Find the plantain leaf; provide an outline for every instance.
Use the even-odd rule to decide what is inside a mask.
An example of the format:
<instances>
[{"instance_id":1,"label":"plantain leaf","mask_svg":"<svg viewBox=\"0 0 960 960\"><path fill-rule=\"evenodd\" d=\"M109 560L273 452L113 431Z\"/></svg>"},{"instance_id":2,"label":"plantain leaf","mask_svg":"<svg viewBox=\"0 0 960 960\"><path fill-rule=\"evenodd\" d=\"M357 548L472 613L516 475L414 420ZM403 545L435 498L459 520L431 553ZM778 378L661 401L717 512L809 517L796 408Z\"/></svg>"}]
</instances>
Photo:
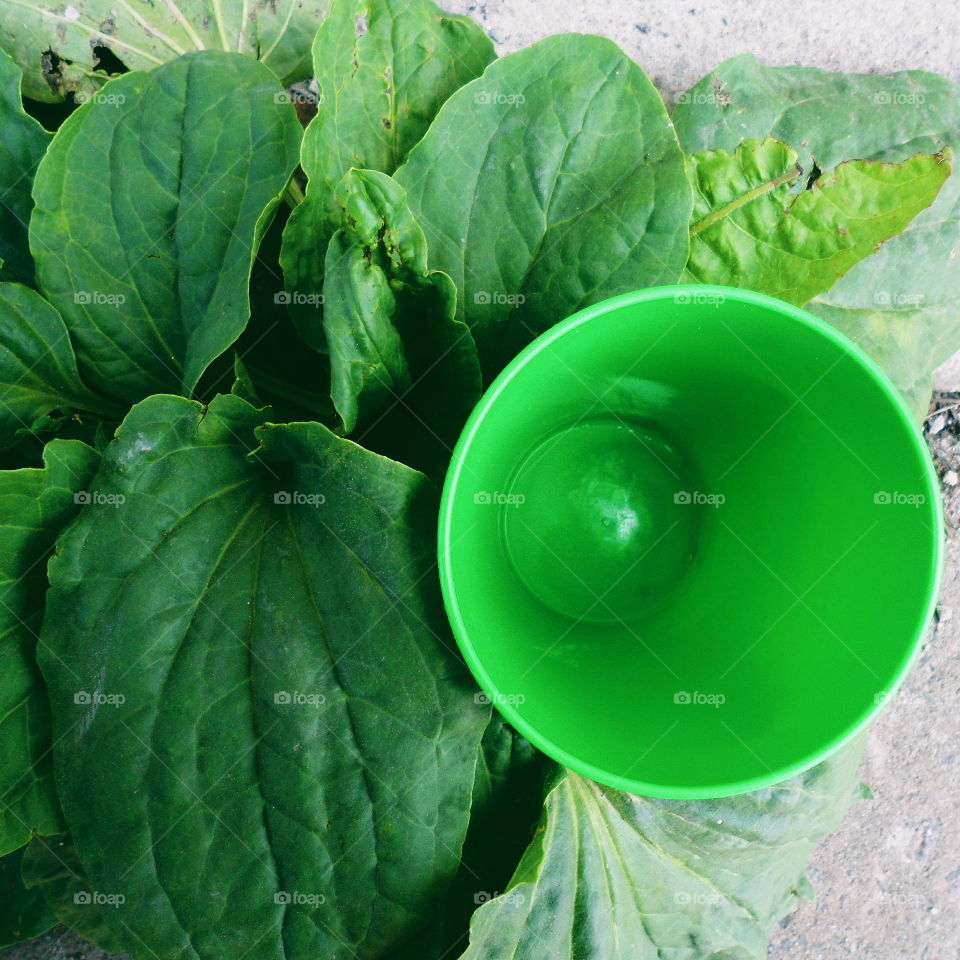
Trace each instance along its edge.
<instances>
[{"instance_id":1,"label":"plantain leaf","mask_svg":"<svg viewBox=\"0 0 960 960\"><path fill-rule=\"evenodd\" d=\"M21 70L7 55L0 49L0 267L0 279L11 279L32 284L34 271L27 240L27 228L32 206L31 191L35 170L50 140L50 134L35 120L24 112L20 94Z\"/></svg>"},{"instance_id":2,"label":"plantain leaf","mask_svg":"<svg viewBox=\"0 0 960 960\"><path fill-rule=\"evenodd\" d=\"M691 190L684 173L683 157L659 94L642 71L612 41L596 36L561 33L493 62L481 76L451 96L394 177L407 189L411 209L426 233L431 267L449 274L459 290L457 316L472 328L485 376L492 376L521 347L548 327L588 304L635 288L677 281L687 258Z\"/></svg>"},{"instance_id":3,"label":"plantain leaf","mask_svg":"<svg viewBox=\"0 0 960 960\"><path fill-rule=\"evenodd\" d=\"M295 165L301 130L273 75L262 65L240 55L209 51L182 57L151 72L128 74L113 81L91 102L72 115L60 129L37 172L30 237L41 290L61 314L74 341L80 373L95 392L130 404L153 392L192 392L206 367L238 338L250 317L248 287L255 250Z\"/></svg>"},{"instance_id":4,"label":"plantain leaf","mask_svg":"<svg viewBox=\"0 0 960 960\"><path fill-rule=\"evenodd\" d=\"M32 833L51 834L64 828L53 780L50 717L47 693L37 667L36 651L46 592L45 562L61 529L79 510L78 502L90 495L89 484L99 458L94 450L77 440L52 440L44 449L44 468L29 468L0 472L0 684L0 823L0 856L28 843Z\"/></svg>"},{"instance_id":5,"label":"plantain leaf","mask_svg":"<svg viewBox=\"0 0 960 960\"><path fill-rule=\"evenodd\" d=\"M0 947L18 943L40 935L56 923L56 919L40 892L26 888L21 875L21 867L25 852L21 849L0 858Z\"/></svg>"},{"instance_id":6,"label":"plantain leaf","mask_svg":"<svg viewBox=\"0 0 960 960\"><path fill-rule=\"evenodd\" d=\"M688 171L695 197L691 226L691 251L683 280L746 287L800 305L825 292L854 265L877 250L878 245L903 231L914 216L933 201L950 172L952 155L918 154L899 164L852 160L838 165L833 173L819 177L806 191L791 195L791 191L803 178L796 151L775 139L746 140L732 153L722 150L700 152L689 156Z\"/></svg>"},{"instance_id":7,"label":"plantain leaf","mask_svg":"<svg viewBox=\"0 0 960 960\"><path fill-rule=\"evenodd\" d=\"M105 500L88 505L58 545L45 621L42 666L53 696L59 793L91 889L122 900L103 913L118 942L135 954L215 960L379 956L429 923L436 897L456 871L470 808L476 753L489 709L474 703L466 670L449 652L435 577L435 492L421 475L336 437L319 424L259 425L266 413L229 394L205 407L182 398L155 395L132 409L108 449L95 483Z\"/></svg>"},{"instance_id":8,"label":"plantain leaf","mask_svg":"<svg viewBox=\"0 0 960 960\"><path fill-rule=\"evenodd\" d=\"M42 899L55 919L90 940L107 953L119 953L123 949L111 933L103 912L114 907L113 902L102 902L98 891L92 890L69 834L64 833L49 837L34 837L23 853L22 875L25 886Z\"/></svg>"},{"instance_id":9,"label":"plantain leaf","mask_svg":"<svg viewBox=\"0 0 960 960\"><path fill-rule=\"evenodd\" d=\"M467 325L455 319L457 293L448 275L427 269L427 251L423 231L410 214L403 189L387 175L371 170L350 170L337 187L336 196L342 210L342 226L334 235L327 250L323 319L330 356L333 400L347 433L355 429L359 420L388 419L399 408L410 413L439 443L438 460L445 462L466 418L480 394L480 374L475 345Z\"/></svg>"},{"instance_id":10,"label":"plantain leaf","mask_svg":"<svg viewBox=\"0 0 960 960\"><path fill-rule=\"evenodd\" d=\"M734 960L766 960L768 930L811 888L803 870L812 845L835 828L852 802L867 795L856 774L865 741L861 738L825 762L781 785L741 796L709 801L680 801L645 798L608 788L568 771L560 773L547 796L542 822L506 890L479 907L471 922L470 943L462 960L540 960L657 960L662 957L691 960L725 957Z\"/></svg>"},{"instance_id":11,"label":"plantain leaf","mask_svg":"<svg viewBox=\"0 0 960 960\"><path fill-rule=\"evenodd\" d=\"M73 0L68 4L29 0L0 0L0 16L5 28L0 34L0 48L10 54L24 71L24 93L35 100L56 101L73 92L81 101L96 96L108 76L104 68L118 61L129 70L154 68L186 52L208 49L242 53L260 60L287 85L310 76L309 44L327 8L326 0L305 4L297 0L271 2L242 0L164 0L160 3L101 0ZM112 62L104 61L104 50L113 56Z\"/></svg>"},{"instance_id":12,"label":"plantain leaf","mask_svg":"<svg viewBox=\"0 0 960 960\"><path fill-rule=\"evenodd\" d=\"M960 146L960 88L945 77L917 70L889 75L829 73L815 68L761 66L750 53L725 61L682 96L673 116L682 147L689 152L723 149L732 152L743 140L776 137L797 151L800 166L809 174L833 172L840 163L852 159L899 163L919 152L934 154ZM921 419L928 409L931 371L960 348L960 177L951 175L934 202L876 254L862 261L827 291L814 298L806 306L859 343L885 368Z\"/></svg>"},{"instance_id":13,"label":"plantain leaf","mask_svg":"<svg viewBox=\"0 0 960 960\"><path fill-rule=\"evenodd\" d=\"M114 405L93 395L80 380L75 357L66 328L59 314L42 297L21 284L0 282L0 449L8 449L19 441L19 433L26 431L53 410L72 407L106 415L116 415L121 411Z\"/></svg>"},{"instance_id":14,"label":"plantain leaf","mask_svg":"<svg viewBox=\"0 0 960 960\"><path fill-rule=\"evenodd\" d=\"M495 55L491 41L469 17L446 13L429 0L335 0L313 43L313 61L319 96L318 112L304 133L301 164L309 180L306 199L293 210L285 231L281 259L292 316L304 341L322 352L326 349L319 318L321 313L302 300L322 291L325 250L340 221L340 210L332 192L351 166L391 174L426 130L440 106L459 87L478 76Z\"/></svg>"}]
</instances>

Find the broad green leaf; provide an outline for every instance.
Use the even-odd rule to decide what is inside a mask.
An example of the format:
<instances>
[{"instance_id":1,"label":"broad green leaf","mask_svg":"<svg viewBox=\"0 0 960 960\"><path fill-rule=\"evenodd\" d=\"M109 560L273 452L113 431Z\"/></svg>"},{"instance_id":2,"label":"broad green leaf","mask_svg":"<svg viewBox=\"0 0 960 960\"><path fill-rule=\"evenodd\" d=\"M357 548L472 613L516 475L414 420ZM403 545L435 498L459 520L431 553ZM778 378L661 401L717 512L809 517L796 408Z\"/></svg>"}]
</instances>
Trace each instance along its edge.
<instances>
[{"instance_id":1,"label":"broad green leaf","mask_svg":"<svg viewBox=\"0 0 960 960\"><path fill-rule=\"evenodd\" d=\"M426 233L431 267L449 273L459 290L458 318L466 321L475 336L485 376L495 373L515 352L542 331L586 305L635 288L677 281L687 258L691 192L680 150L660 96L643 71L609 40L598 36L562 33L493 62L481 77L455 92L394 177L407 189L412 211Z\"/></svg>"},{"instance_id":2,"label":"broad green leaf","mask_svg":"<svg viewBox=\"0 0 960 960\"><path fill-rule=\"evenodd\" d=\"M59 531L80 510L76 501L92 495L89 484L98 460L96 452L77 440L53 440L44 449L45 467L0 472L0 856L27 843L32 833L51 834L64 828L53 780L48 696L36 664L36 650L47 586L45 565Z\"/></svg>"},{"instance_id":3,"label":"broad green leaf","mask_svg":"<svg viewBox=\"0 0 960 960\"><path fill-rule=\"evenodd\" d=\"M21 875L21 867L24 856L24 850L19 850L0 858L0 947L21 942L40 935L57 922L40 891L27 889Z\"/></svg>"},{"instance_id":4,"label":"broad green leaf","mask_svg":"<svg viewBox=\"0 0 960 960\"><path fill-rule=\"evenodd\" d=\"M50 837L35 837L24 850L22 872L24 883L34 894L40 896L57 921L80 934L108 953L121 953L123 948L112 933L105 919L104 910L113 909L113 903L101 902L97 891L92 890L69 834L60 834Z\"/></svg>"},{"instance_id":5,"label":"broad green leaf","mask_svg":"<svg viewBox=\"0 0 960 960\"><path fill-rule=\"evenodd\" d=\"M24 112L20 92L21 72L15 63L0 49L0 267L0 279L12 279L32 284L34 270L27 243L27 228L32 207L31 190L35 170L50 140L50 134L35 120Z\"/></svg>"},{"instance_id":6,"label":"broad green leaf","mask_svg":"<svg viewBox=\"0 0 960 960\"><path fill-rule=\"evenodd\" d=\"M310 77L309 45L327 8L327 0L305 3L296 0L280 0L270 3L259 0L168 0L148 4L135 0L72 0L68 3L55 3L43 0L0 0L0 18L5 26L0 35L0 48L10 54L24 71L24 94L36 100L56 101L73 92L82 100L97 94L106 78L97 48L105 48L131 70L151 69L184 53L206 49L237 52L259 59L287 84Z\"/></svg>"},{"instance_id":7,"label":"broad green leaf","mask_svg":"<svg viewBox=\"0 0 960 960\"><path fill-rule=\"evenodd\" d=\"M319 98L318 111L304 133L301 163L309 181L305 200L295 208L288 222L281 259L288 292L307 296L322 290L324 257L329 240L339 224L339 209L333 197L334 188L352 166L391 174L426 130L442 103L459 87L478 76L495 55L491 41L469 17L447 13L428 0L333 0L330 11L317 33L312 53ZM316 349L325 350L322 332L310 321L320 314L291 301L290 308L302 337Z\"/></svg>"},{"instance_id":8,"label":"broad green leaf","mask_svg":"<svg viewBox=\"0 0 960 960\"><path fill-rule=\"evenodd\" d=\"M547 782L558 767L556 763L541 753L519 734L494 710L479 747L468 831L457 876L436 907L434 920L422 935L390 955L390 960L449 960L459 955L466 945L470 917L479 904L485 903L505 889L523 853L529 844L542 811ZM476 693L475 698L486 703L486 694Z\"/></svg>"},{"instance_id":9,"label":"broad green leaf","mask_svg":"<svg viewBox=\"0 0 960 960\"><path fill-rule=\"evenodd\" d=\"M720 149L732 151L745 139L772 136L795 148L804 171L830 173L844 160L859 159L899 163L918 152L932 154L960 145L960 87L944 77L916 70L893 75L837 74L811 68L760 66L750 54L727 60L682 96L673 116L682 147L689 152ZM931 371L960 347L960 176L951 176L932 205L917 216L903 233L884 244L878 253L857 265L831 288L806 306L861 344L886 369L921 418L928 407Z\"/></svg>"},{"instance_id":10,"label":"broad green leaf","mask_svg":"<svg viewBox=\"0 0 960 960\"><path fill-rule=\"evenodd\" d=\"M249 318L248 286L253 258L263 230L295 166L301 130L275 79L264 66L240 55L210 51L184 56L151 72L127 74L105 86L96 100L76 111L59 130L37 172L30 237L40 288L63 317L75 346L80 373L96 392L130 403L152 392L192 392L206 367L239 337Z\"/></svg>"},{"instance_id":11,"label":"broad green leaf","mask_svg":"<svg viewBox=\"0 0 960 960\"><path fill-rule=\"evenodd\" d=\"M495 56L493 44L480 27L469 17L447 13L428 0L333 0L329 14L317 32L312 51L319 98L318 111L304 135L301 160L311 188L320 188L321 196L330 194L350 167L363 167L391 174L424 134L443 102L461 86L479 76ZM336 219L336 207L329 208Z\"/></svg>"},{"instance_id":12,"label":"broad green leaf","mask_svg":"<svg viewBox=\"0 0 960 960\"><path fill-rule=\"evenodd\" d=\"M853 160L838 165L833 173L823 175L801 193L790 192L804 177L795 149L771 138L745 141L732 152L721 150L698 152L688 157L688 172L694 191L690 255L683 280L723 284L764 292L799 305L828 290L851 267L875 251L881 243L901 232L918 212L931 204L950 172L951 155L918 154L899 164Z\"/></svg>"},{"instance_id":13,"label":"broad green leaf","mask_svg":"<svg viewBox=\"0 0 960 960\"><path fill-rule=\"evenodd\" d=\"M506 891L478 908L471 923L470 942L462 960L641 960L669 957L675 960L766 960L769 929L811 888L803 870L812 846L836 826L852 802L867 794L856 776L863 745L862 738L831 759L781 785L737 797L708 801L681 801L646 798L605 787L566 770L560 774L547 797L542 822Z\"/></svg>"},{"instance_id":14,"label":"broad green leaf","mask_svg":"<svg viewBox=\"0 0 960 960\"><path fill-rule=\"evenodd\" d=\"M133 407L106 453L95 483L108 501L88 506L58 543L45 622L42 664L54 705L58 786L71 835L93 890L126 898L105 914L118 941L135 954L215 960L379 956L429 922L435 898L455 873L468 820L476 752L488 712L473 702L473 685L450 649L435 579L435 490L421 475L308 423L258 426L265 413L229 394L205 407L183 398L156 395ZM89 703L73 704L78 688L89 693Z\"/></svg>"},{"instance_id":15,"label":"broad green leaf","mask_svg":"<svg viewBox=\"0 0 960 960\"><path fill-rule=\"evenodd\" d=\"M392 407L405 407L418 417L422 428L433 433L449 453L468 414L480 395L480 373L476 350L469 328L456 318L456 291L448 275L427 269L427 249L423 231L410 214L403 189L387 175L371 170L350 170L334 192L342 211L342 227L333 235L326 254L323 322L330 355L333 401L348 434L356 428L358 421L387 415Z\"/></svg>"},{"instance_id":16,"label":"broad green leaf","mask_svg":"<svg viewBox=\"0 0 960 960\"><path fill-rule=\"evenodd\" d=\"M93 395L80 380L73 349L63 320L47 301L30 289L19 284L0 282L0 448L8 448L18 441L17 431L31 428L36 421L56 409L73 408L110 415L119 413L121 409Z\"/></svg>"}]
</instances>

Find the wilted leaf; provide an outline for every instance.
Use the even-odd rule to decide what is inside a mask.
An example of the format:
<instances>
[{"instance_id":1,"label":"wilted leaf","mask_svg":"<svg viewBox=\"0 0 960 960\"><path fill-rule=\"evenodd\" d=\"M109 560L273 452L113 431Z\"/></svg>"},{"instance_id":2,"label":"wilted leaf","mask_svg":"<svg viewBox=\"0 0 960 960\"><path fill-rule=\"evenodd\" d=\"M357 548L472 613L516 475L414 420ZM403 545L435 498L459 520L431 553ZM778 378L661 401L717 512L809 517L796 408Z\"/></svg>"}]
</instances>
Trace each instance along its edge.
<instances>
[{"instance_id":1,"label":"wilted leaf","mask_svg":"<svg viewBox=\"0 0 960 960\"><path fill-rule=\"evenodd\" d=\"M694 191L690 255L683 280L742 287L769 294L799 305L826 291L855 264L876 251L880 243L901 232L918 212L931 204L950 172L950 156L918 154L899 164L853 160L838 165L833 173L825 174L800 193L790 192L804 177L795 150L770 137L764 141L746 140L733 153L723 150L697 152L688 157L688 171Z\"/></svg>"},{"instance_id":2,"label":"wilted leaf","mask_svg":"<svg viewBox=\"0 0 960 960\"><path fill-rule=\"evenodd\" d=\"M919 70L889 75L829 73L815 68L760 66L752 55L745 54L724 62L682 96L673 116L682 147L689 152L720 149L732 151L745 139L772 136L794 148L804 171L830 173L844 160L857 159L899 163L918 152L932 154L960 145L960 88L945 77ZM861 344L885 368L921 418L929 403L931 371L960 348L960 177L951 176L932 205L912 221L906 230L854 268L834 286L806 306Z\"/></svg>"}]
</instances>

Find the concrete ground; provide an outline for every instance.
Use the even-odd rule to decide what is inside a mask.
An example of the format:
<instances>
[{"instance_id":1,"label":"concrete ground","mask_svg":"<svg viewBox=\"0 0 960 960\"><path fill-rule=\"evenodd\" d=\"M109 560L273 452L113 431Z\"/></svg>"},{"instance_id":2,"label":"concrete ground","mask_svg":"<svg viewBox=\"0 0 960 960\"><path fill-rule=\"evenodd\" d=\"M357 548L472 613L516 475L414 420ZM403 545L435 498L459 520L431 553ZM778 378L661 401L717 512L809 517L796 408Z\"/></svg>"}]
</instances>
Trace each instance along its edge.
<instances>
[{"instance_id":1,"label":"concrete ground","mask_svg":"<svg viewBox=\"0 0 960 960\"><path fill-rule=\"evenodd\" d=\"M802 905L776 929L770 948L770 960L834 960L851 955L868 960L960 960L960 715L956 709L960 686L960 488L950 471L960 472L960 443L953 423L930 437L944 486L949 543L938 621L907 684L872 728L862 774L876 796L854 807L836 832L816 849L810 870L818 898ZM886 72L915 68L935 70L960 81L960 5L954 0L914 0L909 4L840 0L814 0L785 6L772 0L687 0L683 3L608 0L605 4L561 5L526 0L440 1L447 9L472 15L490 32L501 55L555 32L575 31L608 35L645 68L669 102L722 59L749 50L767 64L804 64L833 70ZM0 952L0 960L99 960L104 956L62 929L23 947ZM960 354L936 373L936 387L960 392Z\"/></svg>"}]
</instances>

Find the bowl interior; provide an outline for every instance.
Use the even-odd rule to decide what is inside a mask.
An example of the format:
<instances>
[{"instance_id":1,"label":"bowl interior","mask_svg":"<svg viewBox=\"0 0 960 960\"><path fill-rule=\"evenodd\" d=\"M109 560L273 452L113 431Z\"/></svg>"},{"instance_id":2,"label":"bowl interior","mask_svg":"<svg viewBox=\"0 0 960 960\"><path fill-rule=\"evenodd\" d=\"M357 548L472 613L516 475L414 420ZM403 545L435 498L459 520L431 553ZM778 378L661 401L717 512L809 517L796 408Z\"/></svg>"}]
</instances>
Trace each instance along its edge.
<instances>
[{"instance_id":1,"label":"bowl interior","mask_svg":"<svg viewBox=\"0 0 960 960\"><path fill-rule=\"evenodd\" d=\"M440 529L441 580L454 631L469 664L491 698L524 735L561 762L595 779L642 794L683 797L726 795L777 782L821 758L867 722L908 668L931 610L940 562L940 507L929 456L895 389L856 347L805 312L759 295L722 288L674 288L639 291L591 307L554 328L520 354L489 388L464 431L445 484Z\"/></svg>"}]
</instances>

